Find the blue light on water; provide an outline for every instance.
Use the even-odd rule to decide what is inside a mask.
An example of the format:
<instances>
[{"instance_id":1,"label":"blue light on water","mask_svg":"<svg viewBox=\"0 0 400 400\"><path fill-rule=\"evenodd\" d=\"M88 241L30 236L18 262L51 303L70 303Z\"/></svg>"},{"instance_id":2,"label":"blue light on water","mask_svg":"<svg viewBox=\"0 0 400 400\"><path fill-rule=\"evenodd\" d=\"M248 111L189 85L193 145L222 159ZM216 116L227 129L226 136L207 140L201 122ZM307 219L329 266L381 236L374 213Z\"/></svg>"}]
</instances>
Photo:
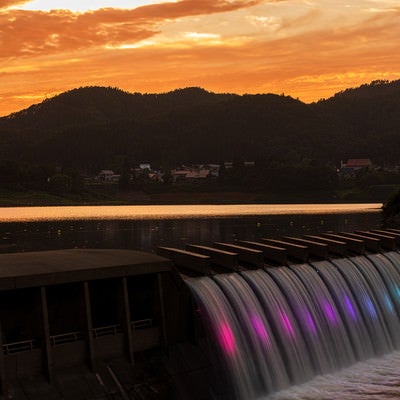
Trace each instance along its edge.
<instances>
[{"instance_id":1,"label":"blue light on water","mask_svg":"<svg viewBox=\"0 0 400 400\"><path fill-rule=\"evenodd\" d=\"M398 298L399 298L398 300L400 300L400 294L400 290L399 286L395 285L394 286L394 291Z\"/></svg>"},{"instance_id":2,"label":"blue light on water","mask_svg":"<svg viewBox=\"0 0 400 400\"><path fill-rule=\"evenodd\" d=\"M393 304L391 300L387 294L385 294L384 297L386 306L388 310L392 313L394 313L394 308Z\"/></svg>"},{"instance_id":3,"label":"blue light on water","mask_svg":"<svg viewBox=\"0 0 400 400\"><path fill-rule=\"evenodd\" d=\"M370 298L368 297L366 297L365 302L364 302L368 311L373 318L377 318L377 315L376 310Z\"/></svg>"}]
</instances>

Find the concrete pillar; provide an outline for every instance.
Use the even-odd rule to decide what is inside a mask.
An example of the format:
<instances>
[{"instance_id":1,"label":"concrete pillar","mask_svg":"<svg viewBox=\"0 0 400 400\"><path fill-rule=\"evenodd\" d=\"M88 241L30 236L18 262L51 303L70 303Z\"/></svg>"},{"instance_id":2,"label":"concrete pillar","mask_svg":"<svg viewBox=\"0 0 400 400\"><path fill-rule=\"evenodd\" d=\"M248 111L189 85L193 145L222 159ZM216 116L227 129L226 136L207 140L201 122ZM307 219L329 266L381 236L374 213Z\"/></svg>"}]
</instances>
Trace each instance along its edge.
<instances>
[{"instance_id":1,"label":"concrete pillar","mask_svg":"<svg viewBox=\"0 0 400 400\"><path fill-rule=\"evenodd\" d=\"M126 276L121 279L122 303L122 327L124 334L125 347L127 356L130 363L134 364L134 357L133 340L134 328L131 323L131 317L130 306L128 285Z\"/></svg>"},{"instance_id":2,"label":"concrete pillar","mask_svg":"<svg viewBox=\"0 0 400 400\"><path fill-rule=\"evenodd\" d=\"M83 282L84 298L85 314L86 324L85 328L86 332L86 338L88 349L88 356L89 368L94 372L96 368L93 332L93 325L92 321L91 304L89 286L87 281Z\"/></svg>"},{"instance_id":3,"label":"concrete pillar","mask_svg":"<svg viewBox=\"0 0 400 400\"><path fill-rule=\"evenodd\" d=\"M162 344L165 350L167 350L168 342L166 326L165 308L164 301L163 287L162 280L162 273L158 273L157 275L158 295L160 308L161 326L161 338Z\"/></svg>"},{"instance_id":4,"label":"concrete pillar","mask_svg":"<svg viewBox=\"0 0 400 400\"><path fill-rule=\"evenodd\" d=\"M46 288L42 286L40 289L41 306L42 328L42 346L43 366L45 375L49 382L52 382L53 376L53 369L52 350L50 342L50 332L48 310Z\"/></svg>"},{"instance_id":5,"label":"concrete pillar","mask_svg":"<svg viewBox=\"0 0 400 400\"><path fill-rule=\"evenodd\" d=\"M7 385L5 371L4 353L3 346L3 334L1 320L0 323L0 398L4 397L5 399L7 396Z\"/></svg>"}]
</instances>

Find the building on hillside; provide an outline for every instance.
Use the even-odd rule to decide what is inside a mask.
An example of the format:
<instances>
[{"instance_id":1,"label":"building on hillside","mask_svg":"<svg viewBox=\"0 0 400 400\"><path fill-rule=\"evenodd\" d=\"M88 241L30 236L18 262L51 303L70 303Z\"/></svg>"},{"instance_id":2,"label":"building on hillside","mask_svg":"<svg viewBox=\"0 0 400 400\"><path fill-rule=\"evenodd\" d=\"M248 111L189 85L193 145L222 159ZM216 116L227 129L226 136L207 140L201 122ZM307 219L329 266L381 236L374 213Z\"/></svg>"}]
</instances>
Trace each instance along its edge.
<instances>
[{"instance_id":1,"label":"building on hillside","mask_svg":"<svg viewBox=\"0 0 400 400\"><path fill-rule=\"evenodd\" d=\"M151 164L149 163L140 163L139 165L139 169L142 170L151 170Z\"/></svg>"},{"instance_id":2,"label":"building on hillside","mask_svg":"<svg viewBox=\"0 0 400 400\"><path fill-rule=\"evenodd\" d=\"M192 169L191 169L187 167L184 166L176 168L172 170L171 171L171 175L174 183L184 182L188 174L192 173Z\"/></svg>"},{"instance_id":3,"label":"building on hillside","mask_svg":"<svg viewBox=\"0 0 400 400\"><path fill-rule=\"evenodd\" d=\"M187 166L183 165L172 170L171 169L171 173L173 180L173 182L178 183L200 181L210 177L218 177L219 171L219 165L214 164L210 165L206 164L200 164L198 165Z\"/></svg>"},{"instance_id":4,"label":"building on hillside","mask_svg":"<svg viewBox=\"0 0 400 400\"><path fill-rule=\"evenodd\" d=\"M233 168L233 162L231 161L228 161L224 162L224 165L225 169L229 169Z\"/></svg>"},{"instance_id":5,"label":"building on hillside","mask_svg":"<svg viewBox=\"0 0 400 400\"><path fill-rule=\"evenodd\" d=\"M209 172L209 176L215 178L219 177L220 168L221 168L220 164L204 164L200 166L202 170L208 170Z\"/></svg>"},{"instance_id":6,"label":"building on hillside","mask_svg":"<svg viewBox=\"0 0 400 400\"><path fill-rule=\"evenodd\" d=\"M208 178L210 175L210 170L206 169L200 169L198 170L194 170L185 176L185 178L188 182L189 179L190 181L197 180L202 180Z\"/></svg>"},{"instance_id":7,"label":"building on hillside","mask_svg":"<svg viewBox=\"0 0 400 400\"><path fill-rule=\"evenodd\" d=\"M119 174L115 174L113 170L101 170L97 176L96 179L97 181L109 183L114 183L119 182L120 176Z\"/></svg>"},{"instance_id":8,"label":"building on hillside","mask_svg":"<svg viewBox=\"0 0 400 400\"><path fill-rule=\"evenodd\" d=\"M341 161L341 165L340 172L343 174L352 174L360 170L369 168L373 165L370 159L349 159L345 162Z\"/></svg>"}]
</instances>

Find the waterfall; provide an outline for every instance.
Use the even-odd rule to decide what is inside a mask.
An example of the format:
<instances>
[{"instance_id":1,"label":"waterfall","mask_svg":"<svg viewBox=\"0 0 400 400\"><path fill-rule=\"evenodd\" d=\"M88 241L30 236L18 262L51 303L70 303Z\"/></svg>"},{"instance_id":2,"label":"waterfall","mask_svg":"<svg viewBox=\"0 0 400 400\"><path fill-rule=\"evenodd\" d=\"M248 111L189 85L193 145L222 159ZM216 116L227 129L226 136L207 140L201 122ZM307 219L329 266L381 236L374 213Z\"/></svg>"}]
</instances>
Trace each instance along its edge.
<instances>
[{"instance_id":1,"label":"waterfall","mask_svg":"<svg viewBox=\"0 0 400 400\"><path fill-rule=\"evenodd\" d=\"M228 398L243 400L257 399L294 385L311 380L315 376L328 374L350 365L389 353L400 347L400 255L392 251L386 253L335 259L295 265L215 275L214 277L188 278L187 282L197 303L200 317L209 334L213 357L217 360L229 390Z\"/></svg>"},{"instance_id":2,"label":"waterfall","mask_svg":"<svg viewBox=\"0 0 400 400\"><path fill-rule=\"evenodd\" d=\"M357 360L360 361L370 358L374 355L374 350L371 339L362 315L355 298L348 286L345 279L337 268L330 261L319 261L312 264L327 287L331 294L346 328Z\"/></svg>"}]
</instances>

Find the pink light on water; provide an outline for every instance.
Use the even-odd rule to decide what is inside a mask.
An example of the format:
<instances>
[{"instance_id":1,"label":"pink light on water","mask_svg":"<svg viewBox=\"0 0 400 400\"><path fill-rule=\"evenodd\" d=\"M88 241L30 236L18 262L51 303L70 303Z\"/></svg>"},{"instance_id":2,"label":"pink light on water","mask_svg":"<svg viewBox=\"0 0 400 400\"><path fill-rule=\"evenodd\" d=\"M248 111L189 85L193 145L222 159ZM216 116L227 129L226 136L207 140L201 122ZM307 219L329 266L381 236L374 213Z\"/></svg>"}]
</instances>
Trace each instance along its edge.
<instances>
[{"instance_id":1,"label":"pink light on water","mask_svg":"<svg viewBox=\"0 0 400 400\"><path fill-rule=\"evenodd\" d=\"M267 332L263 322L259 316L257 315L252 315L251 317L251 321L254 328L259 338L266 342L269 342L269 336Z\"/></svg>"},{"instance_id":2,"label":"pink light on water","mask_svg":"<svg viewBox=\"0 0 400 400\"><path fill-rule=\"evenodd\" d=\"M236 350L236 346L234 336L232 331L230 327L227 322L222 322L219 328L219 332L218 332L220 343L224 351L229 354L233 354Z\"/></svg>"},{"instance_id":3,"label":"pink light on water","mask_svg":"<svg viewBox=\"0 0 400 400\"><path fill-rule=\"evenodd\" d=\"M326 300L324 300L323 303L323 308L326 315L328 319L331 323L337 323L337 316L335 311L332 305Z\"/></svg>"},{"instance_id":4,"label":"pink light on water","mask_svg":"<svg viewBox=\"0 0 400 400\"><path fill-rule=\"evenodd\" d=\"M295 333L292 325L290 320L288 316L285 312L281 310L280 313L280 318L282 323L284 327L286 332L293 338L295 337Z\"/></svg>"}]
</instances>

